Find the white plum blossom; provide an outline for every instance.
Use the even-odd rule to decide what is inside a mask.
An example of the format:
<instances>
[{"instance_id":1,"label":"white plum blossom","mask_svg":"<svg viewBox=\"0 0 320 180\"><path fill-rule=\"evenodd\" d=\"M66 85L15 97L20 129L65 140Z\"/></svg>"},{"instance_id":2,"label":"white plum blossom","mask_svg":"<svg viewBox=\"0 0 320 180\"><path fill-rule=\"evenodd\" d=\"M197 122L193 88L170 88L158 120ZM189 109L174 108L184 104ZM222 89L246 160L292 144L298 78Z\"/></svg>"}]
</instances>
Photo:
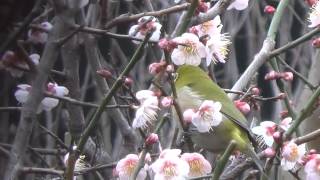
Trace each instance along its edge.
<instances>
[{"instance_id":1,"label":"white plum blossom","mask_svg":"<svg viewBox=\"0 0 320 180\"><path fill-rule=\"evenodd\" d=\"M188 176L189 170L189 166L187 162L183 160L176 156L172 155L167 155L162 158L157 159L150 167L153 171L155 173L154 180L184 180Z\"/></svg>"},{"instance_id":2,"label":"white plum blossom","mask_svg":"<svg viewBox=\"0 0 320 180\"><path fill-rule=\"evenodd\" d=\"M73 170L78 171L85 168L89 166L86 162L85 164L85 155L80 155L80 156L76 161L75 165L75 169ZM63 161L65 166L69 165L68 164L69 154L68 152L64 157ZM76 150L77 146L73 146L73 150ZM75 175L73 178L73 180L76 180L77 179Z\"/></svg>"},{"instance_id":3,"label":"white plum blossom","mask_svg":"<svg viewBox=\"0 0 320 180\"><path fill-rule=\"evenodd\" d=\"M18 88L14 95L15 95L16 100L20 103L23 104L28 100L29 96L29 91L30 91L32 87L30 85L26 84L21 84L16 87ZM42 110L49 111L51 110L58 105L59 101L58 99L53 98L49 97L45 97L41 102L37 112L40 113ZM69 91L66 87L57 85L56 83L48 83L47 87L47 91L52 94L58 96L62 97L68 95Z\"/></svg>"},{"instance_id":4,"label":"white plum blossom","mask_svg":"<svg viewBox=\"0 0 320 180\"><path fill-rule=\"evenodd\" d=\"M32 42L33 43L38 44L42 44L46 42L48 38L48 32L45 32L41 30L35 29L30 29L28 32L28 40ZM40 24L40 27L44 29L46 31L50 31L53 27L51 23L47 22L44 22Z\"/></svg>"},{"instance_id":5,"label":"white plum blossom","mask_svg":"<svg viewBox=\"0 0 320 180\"><path fill-rule=\"evenodd\" d=\"M304 170L306 174L306 180L319 180L320 178L320 154L314 154L312 158L307 162L304 168Z\"/></svg>"},{"instance_id":6,"label":"white plum blossom","mask_svg":"<svg viewBox=\"0 0 320 180\"><path fill-rule=\"evenodd\" d=\"M179 157L179 156L181 153L182 152L181 149L165 149L162 151L161 152L159 156L159 158L164 158L168 156L174 156Z\"/></svg>"},{"instance_id":7,"label":"white plum blossom","mask_svg":"<svg viewBox=\"0 0 320 180\"><path fill-rule=\"evenodd\" d=\"M221 32L223 25L221 24L221 20L219 15L212 20L208 21L207 21L199 25L195 26L196 31L199 37L202 37L206 35L213 36L221 33Z\"/></svg>"},{"instance_id":8,"label":"white plum blossom","mask_svg":"<svg viewBox=\"0 0 320 180\"><path fill-rule=\"evenodd\" d=\"M290 141L285 144L282 150L282 154L281 166L282 166L284 170L290 170L294 168L297 162L301 160L305 154L306 152L306 148L305 144L303 144L299 145L299 146L292 141Z\"/></svg>"},{"instance_id":9,"label":"white plum blossom","mask_svg":"<svg viewBox=\"0 0 320 180\"><path fill-rule=\"evenodd\" d=\"M143 16L145 17L141 17L138 21L138 23L137 25L133 25L129 30L128 35L143 40L148 32L151 30L153 30L152 34L149 40L156 41L158 41L160 38L162 25L159 23L158 19L152 16ZM138 44L141 42L133 40L135 41L132 41L136 44Z\"/></svg>"},{"instance_id":10,"label":"white plum blossom","mask_svg":"<svg viewBox=\"0 0 320 180\"><path fill-rule=\"evenodd\" d=\"M249 0L236 0L232 2L227 9L229 10L235 8L233 9L239 10L243 10L247 8L248 6L248 4Z\"/></svg>"},{"instance_id":11,"label":"white plum blossom","mask_svg":"<svg viewBox=\"0 0 320 180\"><path fill-rule=\"evenodd\" d=\"M280 122L279 126L282 130L287 131L290 126L292 122L292 118L291 117L287 117L285 118Z\"/></svg>"},{"instance_id":12,"label":"white plum blossom","mask_svg":"<svg viewBox=\"0 0 320 180\"><path fill-rule=\"evenodd\" d=\"M212 126L217 126L222 122L222 118L223 118L222 114L220 111L222 107L221 103L219 102L214 102L210 100L205 100L201 105L198 110L198 111L193 114L191 122L197 128L199 132L209 132L212 128Z\"/></svg>"},{"instance_id":13,"label":"white plum blossom","mask_svg":"<svg viewBox=\"0 0 320 180\"><path fill-rule=\"evenodd\" d=\"M225 34L218 33L220 34L216 34L209 37L211 38L207 41L206 46L206 52L207 54L206 59L206 63L208 67L212 61L215 63L221 62L219 63L224 63L226 62L225 58L226 60L229 51L228 47L231 43L228 36Z\"/></svg>"},{"instance_id":14,"label":"white plum blossom","mask_svg":"<svg viewBox=\"0 0 320 180\"><path fill-rule=\"evenodd\" d=\"M201 61L201 58L203 58L206 56L206 52L205 47L199 40L199 38L195 35L191 33L185 33L181 36L175 38L172 40L178 44L177 48L174 49L171 55L172 60L174 64L179 65L187 64L190 65L196 66L200 65Z\"/></svg>"},{"instance_id":15,"label":"white plum blossom","mask_svg":"<svg viewBox=\"0 0 320 180\"><path fill-rule=\"evenodd\" d=\"M320 1L318 0L317 0L315 4L312 6L311 11L309 15L309 20L311 24L310 23L309 27L313 28L311 27L315 27L319 25L320 23Z\"/></svg>"},{"instance_id":16,"label":"white plum blossom","mask_svg":"<svg viewBox=\"0 0 320 180\"><path fill-rule=\"evenodd\" d=\"M134 154L128 154L127 156L119 161L116 166L116 170L119 177L119 180L128 180L133 176L134 170L136 167L138 163L139 159L138 155ZM139 172L136 178L138 180L143 180L146 178L147 174L146 169L147 169L147 165L145 165Z\"/></svg>"},{"instance_id":17,"label":"white plum blossom","mask_svg":"<svg viewBox=\"0 0 320 180\"><path fill-rule=\"evenodd\" d=\"M274 142L273 134L275 133L277 128L277 124L271 121L264 121L260 123L260 126L253 127L252 130L252 131L254 134L262 136L262 137L264 141L267 146L271 147Z\"/></svg>"},{"instance_id":18,"label":"white plum blossom","mask_svg":"<svg viewBox=\"0 0 320 180\"><path fill-rule=\"evenodd\" d=\"M158 103L159 104L157 96L154 96L154 93L151 91L147 90L143 90L136 93L137 100L138 99L140 102L141 103L139 107L136 111L135 117L133 121L132 126L134 128L146 128L154 122L156 121L157 114L157 110L159 109Z\"/></svg>"},{"instance_id":19,"label":"white plum blossom","mask_svg":"<svg viewBox=\"0 0 320 180\"><path fill-rule=\"evenodd\" d=\"M181 159L185 161L189 164L190 169L188 175L188 177L197 177L206 175L211 172L212 168L210 163L202 155L198 153L185 153L181 155Z\"/></svg>"}]
</instances>

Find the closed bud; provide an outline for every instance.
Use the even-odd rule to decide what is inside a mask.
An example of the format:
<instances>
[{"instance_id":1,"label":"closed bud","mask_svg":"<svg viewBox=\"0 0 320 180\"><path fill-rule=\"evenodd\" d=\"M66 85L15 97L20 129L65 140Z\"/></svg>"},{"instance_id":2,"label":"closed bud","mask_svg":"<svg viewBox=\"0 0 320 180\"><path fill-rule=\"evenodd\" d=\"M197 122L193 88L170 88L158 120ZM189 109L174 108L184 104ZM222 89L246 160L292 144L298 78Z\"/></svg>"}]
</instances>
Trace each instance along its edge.
<instances>
[{"instance_id":1,"label":"closed bud","mask_svg":"<svg viewBox=\"0 0 320 180\"><path fill-rule=\"evenodd\" d=\"M267 5L266 7L265 5L264 12L267 14L273 14L276 10L273 6L269 5Z\"/></svg>"},{"instance_id":2,"label":"closed bud","mask_svg":"<svg viewBox=\"0 0 320 180\"><path fill-rule=\"evenodd\" d=\"M279 78L279 73L278 73L274 71L271 71L265 75L264 79L267 80L274 80L278 78Z\"/></svg>"},{"instance_id":3,"label":"closed bud","mask_svg":"<svg viewBox=\"0 0 320 180\"><path fill-rule=\"evenodd\" d=\"M263 151L263 155L267 158L271 158L275 156L276 154L275 150L272 148L268 148Z\"/></svg>"},{"instance_id":4,"label":"closed bud","mask_svg":"<svg viewBox=\"0 0 320 180\"><path fill-rule=\"evenodd\" d=\"M245 114L249 113L251 109L249 104L246 102L239 100L235 100L237 101L234 101L235 106L244 114Z\"/></svg>"},{"instance_id":5,"label":"closed bud","mask_svg":"<svg viewBox=\"0 0 320 180\"><path fill-rule=\"evenodd\" d=\"M281 73L282 78L286 81L292 81L293 79L293 73L291 72L285 72Z\"/></svg>"},{"instance_id":6,"label":"closed bud","mask_svg":"<svg viewBox=\"0 0 320 180\"><path fill-rule=\"evenodd\" d=\"M167 96L169 97L164 97L161 101L161 105L164 107L169 107L173 104L173 100L172 97L171 97Z\"/></svg>"},{"instance_id":7,"label":"closed bud","mask_svg":"<svg viewBox=\"0 0 320 180\"><path fill-rule=\"evenodd\" d=\"M278 96L279 99L285 99L286 95L285 93L280 93Z\"/></svg>"},{"instance_id":8,"label":"closed bud","mask_svg":"<svg viewBox=\"0 0 320 180\"><path fill-rule=\"evenodd\" d=\"M255 87L251 89L251 91L253 94L258 96L259 94L260 96L260 92L261 93L259 88Z\"/></svg>"},{"instance_id":9,"label":"closed bud","mask_svg":"<svg viewBox=\"0 0 320 180\"><path fill-rule=\"evenodd\" d=\"M164 51L170 52L179 45L175 42L170 40L169 40L165 38L161 39L160 39L158 43L158 45L160 48L161 49L166 50Z\"/></svg>"},{"instance_id":10,"label":"closed bud","mask_svg":"<svg viewBox=\"0 0 320 180\"><path fill-rule=\"evenodd\" d=\"M186 124L188 124L192 122L192 117L195 113L193 109L188 109L184 111L183 114L183 119Z\"/></svg>"},{"instance_id":11,"label":"closed bud","mask_svg":"<svg viewBox=\"0 0 320 180\"><path fill-rule=\"evenodd\" d=\"M316 0L305 0L306 3L311 7L318 1Z\"/></svg>"},{"instance_id":12,"label":"closed bud","mask_svg":"<svg viewBox=\"0 0 320 180\"><path fill-rule=\"evenodd\" d=\"M312 46L316 48L320 48L320 38L317 38L312 41Z\"/></svg>"},{"instance_id":13,"label":"closed bud","mask_svg":"<svg viewBox=\"0 0 320 180\"><path fill-rule=\"evenodd\" d=\"M280 118L283 119L289 116L287 115L289 114L287 110L283 110L285 111L281 111L280 114Z\"/></svg>"},{"instance_id":14,"label":"closed bud","mask_svg":"<svg viewBox=\"0 0 320 180\"><path fill-rule=\"evenodd\" d=\"M173 73L174 71L174 66L171 64L170 64L166 67L166 71L169 73Z\"/></svg>"},{"instance_id":15,"label":"closed bud","mask_svg":"<svg viewBox=\"0 0 320 180\"><path fill-rule=\"evenodd\" d=\"M131 79L132 78L126 77L124 81L124 84L128 86L131 86L133 84L133 80Z\"/></svg>"},{"instance_id":16,"label":"closed bud","mask_svg":"<svg viewBox=\"0 0 320 180\"><path fill-rule=\"evenodd\" d=\"M273 136L274 141L279 144L281 141L282 136L281 138L282 134L278 131L274 132L272 136Z\"/></svg>"},{"instance_id":17,"label":"closed bud","mask_svg":"<svg viewBox=\"0 0 320 180\"><path fill-rule=\"evenodd\" d=\"M109 71L105 69L99 69L101 70L97 70L96 73L102 77L106 79L110 79L108 78L112 77L112 73Z\"/></svg>"},{"instance_id":18,"label":"closed bud","mask_svg":"<svg viewBox=\"0 0 320 180\"><path fill-rule=\"evenodd\" d=\"M309 152L309 154L316 154L317 152L317 150L315 149L311 149Z\"/></svg>"},{"instance_id":19,"label":"closed bud","mask_svg":"<svg viewBox=\"0 0 320 180\"><path fill-rule=\"evenodd\" d=\"M152 145L158 142L159 140L158 135L154 133L151 133L146 139L145 143L147 144L145 145Z\"/></svg>"}]
</instances>

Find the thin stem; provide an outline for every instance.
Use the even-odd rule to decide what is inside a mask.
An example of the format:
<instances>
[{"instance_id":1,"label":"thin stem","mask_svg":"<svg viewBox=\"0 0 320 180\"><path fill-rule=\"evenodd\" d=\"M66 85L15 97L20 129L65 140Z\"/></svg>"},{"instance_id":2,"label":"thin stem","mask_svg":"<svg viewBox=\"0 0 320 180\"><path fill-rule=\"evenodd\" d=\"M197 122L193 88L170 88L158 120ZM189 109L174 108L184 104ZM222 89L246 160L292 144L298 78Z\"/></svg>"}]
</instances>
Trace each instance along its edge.
<instances>
[{"instance_id":1,"label":"thin stem","mask_svg":"<svg viewBox=\"0 0 320 180\"><path fill-rule=\"evenodd\" d=\"M236 146L236 143L233 139L229 144L227 148L223 154L219 159L215 168L212 176L212 180L219 180L219 178L223 171L225 166L226 166L227 163L230 156L234 150Z\"/></svg>"}]
</instances>

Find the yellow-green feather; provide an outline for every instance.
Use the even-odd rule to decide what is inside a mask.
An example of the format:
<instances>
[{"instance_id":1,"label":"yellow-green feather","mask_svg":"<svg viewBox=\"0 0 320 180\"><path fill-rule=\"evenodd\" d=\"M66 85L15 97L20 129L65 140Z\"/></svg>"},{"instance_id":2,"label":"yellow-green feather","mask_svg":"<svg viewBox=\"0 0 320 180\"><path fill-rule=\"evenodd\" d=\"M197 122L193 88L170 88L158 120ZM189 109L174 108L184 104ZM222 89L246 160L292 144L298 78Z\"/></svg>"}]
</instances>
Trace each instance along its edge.
<instances>
[{"instance_id":1,"label":"yellow-green feather","mask_svg":"<svg viewBox=\"0 0 320 180\"><path fill-rule=\"evenodd\" d=\"M216 84L212 81L208 75L201 69L199 67L187 65L183 65L178 68L177 73L177 77L175 83L177 90L184 87L189 87L193 91L197 93L205 99L208 100L219 101L222 105L221 111L231 117L235 120L239 121L242 125L247 126L247 122L245 117L242 114L235 106L232 101L228 98L227 94ZM235 140L238 142L238 149L245 149L247 145L246 144L250 142L248 138L248 135L245 129L243 129L231 120L224 121L223 125L218 130L220 133L225 132L225 136Z\"/></svg>"}]
</instances>

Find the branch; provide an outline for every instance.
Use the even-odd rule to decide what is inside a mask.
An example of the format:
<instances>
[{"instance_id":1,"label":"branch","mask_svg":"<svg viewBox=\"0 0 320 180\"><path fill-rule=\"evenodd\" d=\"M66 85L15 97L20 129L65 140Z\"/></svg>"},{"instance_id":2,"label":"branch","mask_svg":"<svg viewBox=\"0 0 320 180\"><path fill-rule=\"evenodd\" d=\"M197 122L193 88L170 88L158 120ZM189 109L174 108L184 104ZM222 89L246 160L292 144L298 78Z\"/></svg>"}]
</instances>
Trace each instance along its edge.
<instances>
[{"instance_id":1,"label":"branch","mask_svg":"<svg viewBox=\"0 0 320 180\"><path fill-rule=\"evenodd\" d=\"M317 130L316 130L303 136L295 138L294 141L295 143L299 145L300 144L302 144L316 139L319 138L320 134L320 129L319 129Z\"/></svg>"}]
</instances>

